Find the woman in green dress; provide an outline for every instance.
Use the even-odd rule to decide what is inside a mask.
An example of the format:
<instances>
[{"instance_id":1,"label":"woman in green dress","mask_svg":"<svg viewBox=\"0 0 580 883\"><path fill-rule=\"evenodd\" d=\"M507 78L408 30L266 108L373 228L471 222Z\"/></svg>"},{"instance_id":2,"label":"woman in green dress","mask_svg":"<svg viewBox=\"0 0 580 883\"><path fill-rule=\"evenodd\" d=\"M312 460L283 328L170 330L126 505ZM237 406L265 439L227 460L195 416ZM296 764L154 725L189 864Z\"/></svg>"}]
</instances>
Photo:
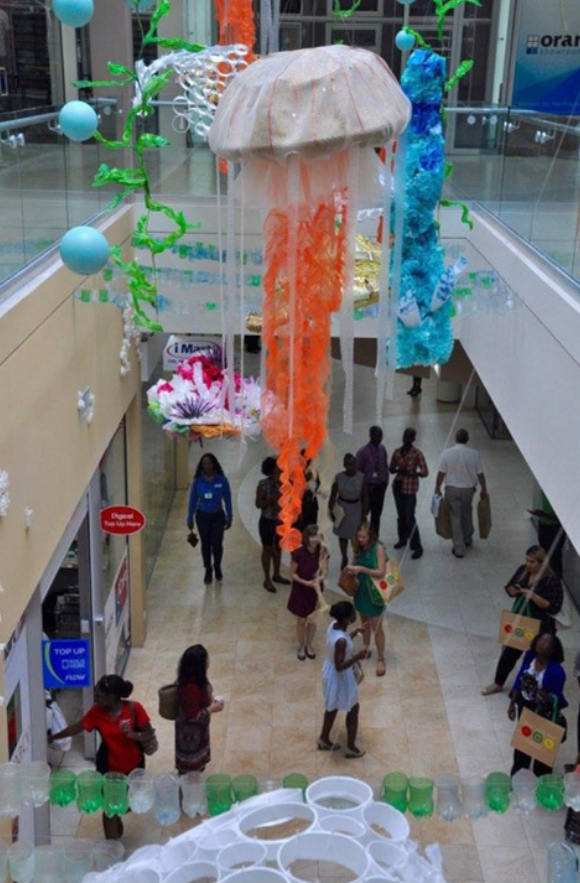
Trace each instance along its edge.
<instances>
[{"instance_id":1,"label":"woman in green dress","mask_svg":"<svg viewBox=\"0 0 580 883\"><path fill-rule=\"evenodd\" d=\"M361 617L363 625L363 639L368 659L371 655L370 646L372 634L374 636L377 653L376 675L380 677L386 674L385 657L385 637L383 627L383 617L386 608L379 591L372 582L372 578L382 579L386 572L387 555L383 544L379 542L372 526L366 522L359 525L353 542L354 562L347 568L357 576L359 586L354 599L354 605Z\"/></svg>"}]
</instances>

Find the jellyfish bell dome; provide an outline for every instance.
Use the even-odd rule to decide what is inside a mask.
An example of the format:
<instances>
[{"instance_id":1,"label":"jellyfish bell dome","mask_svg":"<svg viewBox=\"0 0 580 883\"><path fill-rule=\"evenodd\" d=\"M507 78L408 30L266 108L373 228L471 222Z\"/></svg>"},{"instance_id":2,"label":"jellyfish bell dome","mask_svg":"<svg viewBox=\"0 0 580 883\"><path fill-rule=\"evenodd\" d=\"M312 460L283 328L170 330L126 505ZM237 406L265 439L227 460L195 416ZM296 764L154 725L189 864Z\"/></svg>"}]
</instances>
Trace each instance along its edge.
<instances>
[{"instance_id":1,"label":"jellyfish bell dome","mask_svg":"<svg viewBox=\"0 0 580 883\"><path fill-rule=\"evenodd\" d=\"M411 118L411 104L385 61L372 51L343 45L332 45L272 54L253 63L230 84L221 99L209 135L210 148L217 154L231 161L242 161L250 157L282 160L295 153L305 159L320 157L353 146L380 147L402 132Z\"/></svg>"}]
</instances>

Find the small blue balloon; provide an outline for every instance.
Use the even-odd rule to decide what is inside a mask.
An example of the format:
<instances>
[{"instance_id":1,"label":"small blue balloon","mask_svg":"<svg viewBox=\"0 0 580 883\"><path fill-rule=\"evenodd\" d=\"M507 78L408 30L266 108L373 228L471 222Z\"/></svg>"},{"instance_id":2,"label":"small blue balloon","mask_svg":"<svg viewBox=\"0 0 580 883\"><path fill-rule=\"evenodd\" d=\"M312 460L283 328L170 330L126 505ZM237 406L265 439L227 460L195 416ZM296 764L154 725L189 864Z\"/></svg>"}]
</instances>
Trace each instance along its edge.
<instances>
[{"instance_id":1,"label":"small blue balloon","mask_svg":"<svg viewBox=\"0 0 580 883\"><path fill-rule=\"evenodd\" d=\"M86 25L91 19L94 13L94 5L93 0L54 0L53 7L55 15L63 24L76 28Z\"/></svg>"},{"instance_id":2,"label":"small blue balloon","mask_svg":"<svg viewBox=\"0 0 580 883\"><path fill-rule=\"evenodd\" d=\"M157 0L124 0L131 8L133 12L142 12L154 6Z\"/></svg>"},{"instance_id":3,"label":"small blue balloon","mask_svg":"<svg viewBox=\"0 0 580 883\"><path fill-rule=\"evenodd\" d=\"M96 113L92 106L85 102L77 100L73 100L64 105L59 114L59 123L64 134L73 141L81 142L86 140L94 135L98 125L98 118Z\"/></svg>"},{"instance_id":4,"label":"small blue balloon","mask_svg":"<svg viewBox=\"0 0 580 883\"><path fill-rule=\"evenodd\" d=\"M401 51L408 51L414 47L415 43L415 37L403 29L396 34L395 39L395 43L397 48Z\"/></svg>"},{"instance_id":5,"label":"small blue balloon","mask_svg":"<svg viewBox=\"0 0 580 883\"><path fill-rule=\"evenodd\" d=\"M110 249L107 239L99 230L88 226L79 226L71 229L63 236L60 247L61 259L67 268L80 275L91 275L98 272L106 263L109 257Z\"/></svg>"}]
</instances>

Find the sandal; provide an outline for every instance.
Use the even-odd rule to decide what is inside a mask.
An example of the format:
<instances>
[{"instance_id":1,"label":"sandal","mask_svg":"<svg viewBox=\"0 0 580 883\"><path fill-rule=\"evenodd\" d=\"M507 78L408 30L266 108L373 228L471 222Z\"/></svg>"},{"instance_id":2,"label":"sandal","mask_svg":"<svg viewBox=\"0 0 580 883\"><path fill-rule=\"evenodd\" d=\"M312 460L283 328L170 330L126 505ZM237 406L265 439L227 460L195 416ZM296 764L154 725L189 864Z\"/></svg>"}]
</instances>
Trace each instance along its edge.
<instances>
[{"instance_id":1,"label":"sandal","mask_svg":"<svg viewBox=\"0 0 580 883\"><path fill-rule=\"evenodd\" d=\"M316 652L307 648L306 651L306 655L308 659L312 660L316 659Z\"/></svg>"},{"instance_id":2,"label":"sandal","mask_svg":"<svg viewBox=\"0 0 580 883\"><path fill-rule=\"evenodd\" d=\"M319 738L317 741L317 749L323 751L334 751L340 749L341 746L337 743L327 742Z\"/></svg>"},{"instance_id":3,"label":"sandal","mask_svg":"<svg viewBox=\"0 0 580 883\"><path fill-rule=\"evenodd\" d=\"M345 751L345 758L352 759L361 758L365 755L365 751L355 746L354 748L347 748Z\"/></svg>"},{"instance_id":4,"label":"sandal","mask_svg":"<svg viewBox=\"0 0 580 883\"><path fill-rule=\"evenodd\" d=\"M271 593L275 593L278 591L277 590L273 584L264 581L263 586L266 590L267 591Z\"/></svg>"},{"instance_id":5,"label":"sandal","mask_svg":"<svg viewBox=\"0 0 580 883\"><path fill-rule=\"evenodd\" d=\"M379 658L377 661L376 672L376 676L381 677L386 674L386 667L384 659Z\"/></svg>"},{"instance_id":6,"label":"sandal","mask_svg":"<svg viewBox=\"0 0 580 883\"><path fill-rule=\"evenodd\" d=\"M297 654L297 659L300 661L305 661L306 657L306 652L305 654L304 650L299 650Z\"/></svg>"}]
</instances>

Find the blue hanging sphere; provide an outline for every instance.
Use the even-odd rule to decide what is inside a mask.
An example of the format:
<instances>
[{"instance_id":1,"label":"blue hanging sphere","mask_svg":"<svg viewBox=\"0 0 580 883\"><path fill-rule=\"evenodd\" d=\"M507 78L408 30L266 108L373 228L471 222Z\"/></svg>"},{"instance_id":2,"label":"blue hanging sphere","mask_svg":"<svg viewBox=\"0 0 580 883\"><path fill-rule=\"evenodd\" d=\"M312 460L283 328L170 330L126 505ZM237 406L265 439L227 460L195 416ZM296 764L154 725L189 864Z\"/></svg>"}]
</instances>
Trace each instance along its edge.
<instances>
[{"instance_id":1,"label":"blue hanging sphere","mask_svg":"<svg viewBox=\"0 0 580 883\"><path fill-rule=\"evenodd\" d=\"M86 25L91 19L94 13L94 5L93 0L54 0L53 7L55 15L63 24L76 28Z\"/></svg>"},{"instance_id":2,"label":"blue hanging sphere","mask_svg":"<svg viewBox=\"0 0 580 883\"><path fill-rule=\"evenodd\" d=\"M77 100L73 100L64 105L59 114L59 123L64 134L73 141L81 142L86 140L94 135L98 125L98 118L96 113L92 106L85 102Z\"/></svg>"},{"instance_id":3,"label":"blue hanging sphere","mask_svg":"<svg viewBox=\"0 0 580 883\"><path fill-rule=\"evenodd\" d=\"M132 12L142 12L150 8L156 4L157 0L124 0L131 8Z\"/></svg>"},{"instance_id":4,"label":"blue hanging sphere","mask_svg":"<svg viewBox=\"0 0 580 883\"><path fill-rule=\"evenodd\" d=\"M396 34L395 41L396 47L401 51L408 51L414 47L415 43L415 37L403 29Z\"/></svg>"},{"instance_id":5,"label":"blue hanging sphere","mask_svg":"<svg viewBox=\"0 0 580 883\"><path fill-rule=\"evenodd\" d=\"M60 247L61 259L67 268L80 275L91 275L98 272L106 263L109 257L110 249L107 239L102 233L93 227L85 226L79 226L71 229L63 236Z\"/></svg>"}]
</instances>

